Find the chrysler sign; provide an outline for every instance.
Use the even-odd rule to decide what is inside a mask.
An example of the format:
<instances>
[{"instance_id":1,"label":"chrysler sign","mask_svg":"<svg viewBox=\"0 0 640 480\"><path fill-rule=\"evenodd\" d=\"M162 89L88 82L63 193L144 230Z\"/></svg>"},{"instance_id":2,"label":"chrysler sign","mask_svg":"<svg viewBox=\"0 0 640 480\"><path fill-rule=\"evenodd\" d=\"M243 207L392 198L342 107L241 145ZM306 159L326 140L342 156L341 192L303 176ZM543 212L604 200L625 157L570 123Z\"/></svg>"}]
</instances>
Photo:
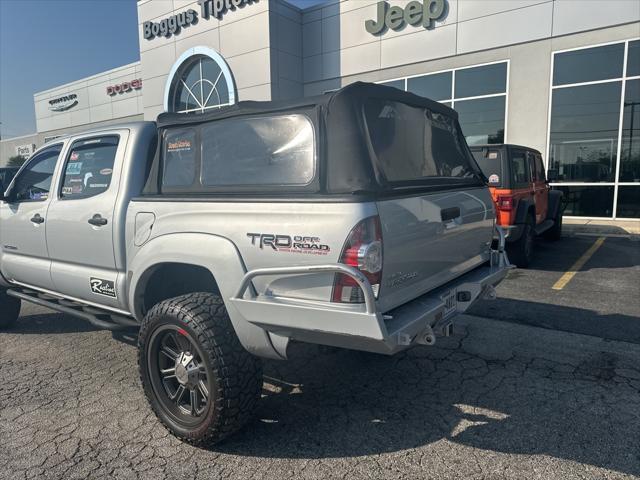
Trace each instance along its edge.
<instances>
[{"instance_id":1,"label":"chrysler sign","mask_svg":"<svg viewBox=\"0 0 640 480\"><path fill-rule=\"evenodd\" d=\"M156 22L148 21L143 23L143 36L147 40L162 36L167 38L180 32L182 28L197 24L198 20L198 11L189 9ZM239 8L258 2L258 0L196 0L200 7L200 15L203 19L207 20L212 17L221 20L228 11L233 11Z\"/></svg>"},{"instance_id":2,"label":"chrysler sign","mask_svg":"<svg viewBox=\"0 0 640 480\"><path fill-rule=\"evenodd\" d=\"M72 108L78 104L77 94L69 94L50 100L49 101L49 108L51 111L60 112L68 110Z\"/></svg>"},{"instance_id":3,"label":"chrysler sign","mask_svg":"<svg viewBox=\"0 0 640 480\"><path fill-rule=\"evenodd\" d=\"M447 14L447 7L446 0L425 0L419 1L415 0L407 3L404 8L397 6L391 6L385 1L378 2L377 7L377 19L373 20L366 20L365 27L368 32L374 35L383 34L389 29L396 31L403 29L407 24L413 26L421 26L428 29L433 27L435 21L442 19Z\"/></svg>"}]
</instances>

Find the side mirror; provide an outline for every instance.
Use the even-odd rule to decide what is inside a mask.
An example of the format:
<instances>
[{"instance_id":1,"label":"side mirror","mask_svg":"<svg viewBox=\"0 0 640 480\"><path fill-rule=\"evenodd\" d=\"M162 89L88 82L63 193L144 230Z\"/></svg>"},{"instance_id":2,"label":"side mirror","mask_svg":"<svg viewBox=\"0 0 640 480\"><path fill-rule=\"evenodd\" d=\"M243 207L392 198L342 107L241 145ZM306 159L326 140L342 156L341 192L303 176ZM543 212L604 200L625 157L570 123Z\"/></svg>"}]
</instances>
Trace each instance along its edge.
<instances>
[{"instance_id":1,"label":"side mirror","mask_svg":"<svg viewBox=\"0 0 640 480\"><path fill-rule=\"evenodd\" d=\"M558 171L554 169L550 169L547 173L547 179L549 182L553 182L558 180Z\"/></svg>"}]
</instances>

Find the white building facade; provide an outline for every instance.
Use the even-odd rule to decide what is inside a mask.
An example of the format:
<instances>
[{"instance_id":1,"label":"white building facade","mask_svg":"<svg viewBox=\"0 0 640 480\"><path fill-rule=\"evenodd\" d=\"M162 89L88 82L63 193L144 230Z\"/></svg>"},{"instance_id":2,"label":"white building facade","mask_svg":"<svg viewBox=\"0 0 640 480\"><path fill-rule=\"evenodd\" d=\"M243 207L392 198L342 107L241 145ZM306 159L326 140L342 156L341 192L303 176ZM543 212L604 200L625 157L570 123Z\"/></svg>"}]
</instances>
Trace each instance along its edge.
<instances>
[{"instance_id":1,"label":"white building facade","mask_svg":"<svg viewBox=\"0 0 640 480\"><path fill-rule=\"evenodd\" d=\"M383 82L443 102L457 110L469 144L512 143L540 149L548 167L559 177L554 186L565 191L566 215L599 218L640 218L640 3L636 0L409 0L331 0L305 10L281 0L138 0L140 61L34 95L38 134L21 140L23 144L39 144L58 135L109 123L140 119L153 120L164 110L192 114L244 100L275 100L320 94L357 81ZM1 162L17 145L3 141Z\"/></svg>"}]
</instances>

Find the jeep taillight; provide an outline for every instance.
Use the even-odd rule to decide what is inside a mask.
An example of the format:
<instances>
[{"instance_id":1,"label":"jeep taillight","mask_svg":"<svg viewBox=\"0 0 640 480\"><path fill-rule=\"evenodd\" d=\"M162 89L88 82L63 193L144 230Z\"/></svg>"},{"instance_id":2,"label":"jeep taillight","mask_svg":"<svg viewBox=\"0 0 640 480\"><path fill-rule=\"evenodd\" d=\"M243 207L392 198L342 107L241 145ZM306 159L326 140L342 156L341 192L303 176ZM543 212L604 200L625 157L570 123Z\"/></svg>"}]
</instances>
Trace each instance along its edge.
<instances>
[{"instance_id":1,"label":"jeep taillight","mask_svg":"<svg viewBox=\"0 0 640 480\"><path fill-rule=\"evenodd\" d=\"M513 196L509 195L499 195L496 202L497 206L498 209L502 211L512 211L514 207L514 200Z\"/></svg>"},{"instance_id":2,"label":"jeep taillight","mask_svg":"<svg viewBox=\"0 0 640 480\"><path fill-rule=\"evenodd\" d=\"M375 216L363 220L354 227L348 236L341 254L339 262L353 267L362 272L368 279L377 298L379 292L382 275L383 256L382 243L382 233L379 217ZM354 279L345 274L336 274L334 282L332 297L332 302L349 303L364 303L364 294Z\"/></svg>"}]
</instances>

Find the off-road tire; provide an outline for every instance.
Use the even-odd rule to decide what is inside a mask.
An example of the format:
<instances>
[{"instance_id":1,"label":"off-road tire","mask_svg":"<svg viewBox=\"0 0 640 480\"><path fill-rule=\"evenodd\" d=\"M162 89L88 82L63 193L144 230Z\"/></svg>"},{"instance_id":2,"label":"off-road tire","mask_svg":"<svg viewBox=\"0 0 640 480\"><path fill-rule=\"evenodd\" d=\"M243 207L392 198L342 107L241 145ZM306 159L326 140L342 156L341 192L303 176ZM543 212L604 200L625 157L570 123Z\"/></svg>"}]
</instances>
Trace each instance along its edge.
<instances>
[{"instance_id":1,"label":"off-road tire","mask_svg":"<svg viewBox=\"0 0 640 480\"><path fill-rule=\"evenodd\" d=\"M0 330L6 330L12 327L15 323L19 316L21 307L21 300L17 298L9 296L4 290L0 290Z\"/></svg>"},{"instance_id":2,"label":"off-road tire","mask_svg":"<svg viewBox=\"0 0 640 480\"><path fill-rule=\"evenodd\" d=\"M204 446L216 444L241 429L252 418L261 395L263 379L262 374L262 362L244 349L236 335L221 297L210 293L193 293L163 301L152 308L143 319L138 340L138 361L140 377L148 402L161 423L176 437L193 445ZM189 338L201 351L212 386L209 395L209 402L201 423L189 426L180 423L169 413L154 389L147 355L154 332L168 324L177 325L186 332Z\"/></svg>"},{"instance_id":3,"label":"off-road tire","mask_svg":"<svg viewBox=\"0 0 640 480\"><path fill-rule=\"evenodd\" d=\"M535 224L533 216L527 215L521 236L517 241L511 243L507 243L507 252L510 262L521 268L527 268L530 264L533 258L535 239Z\"/></svg>"},{"instance_id":4,"label":"off-road tire","mask_svg":"<svg viewBox=\"0 0 640 480\"><path fill-rule=\"evenodd\" d=\"M562 233L562 229L563 215L562 208L558 208L558 211L555 218L553 219L554 225L543 234L544 238L548 240L555 241L560 240Z\"/></svg>"}]
</instances>

